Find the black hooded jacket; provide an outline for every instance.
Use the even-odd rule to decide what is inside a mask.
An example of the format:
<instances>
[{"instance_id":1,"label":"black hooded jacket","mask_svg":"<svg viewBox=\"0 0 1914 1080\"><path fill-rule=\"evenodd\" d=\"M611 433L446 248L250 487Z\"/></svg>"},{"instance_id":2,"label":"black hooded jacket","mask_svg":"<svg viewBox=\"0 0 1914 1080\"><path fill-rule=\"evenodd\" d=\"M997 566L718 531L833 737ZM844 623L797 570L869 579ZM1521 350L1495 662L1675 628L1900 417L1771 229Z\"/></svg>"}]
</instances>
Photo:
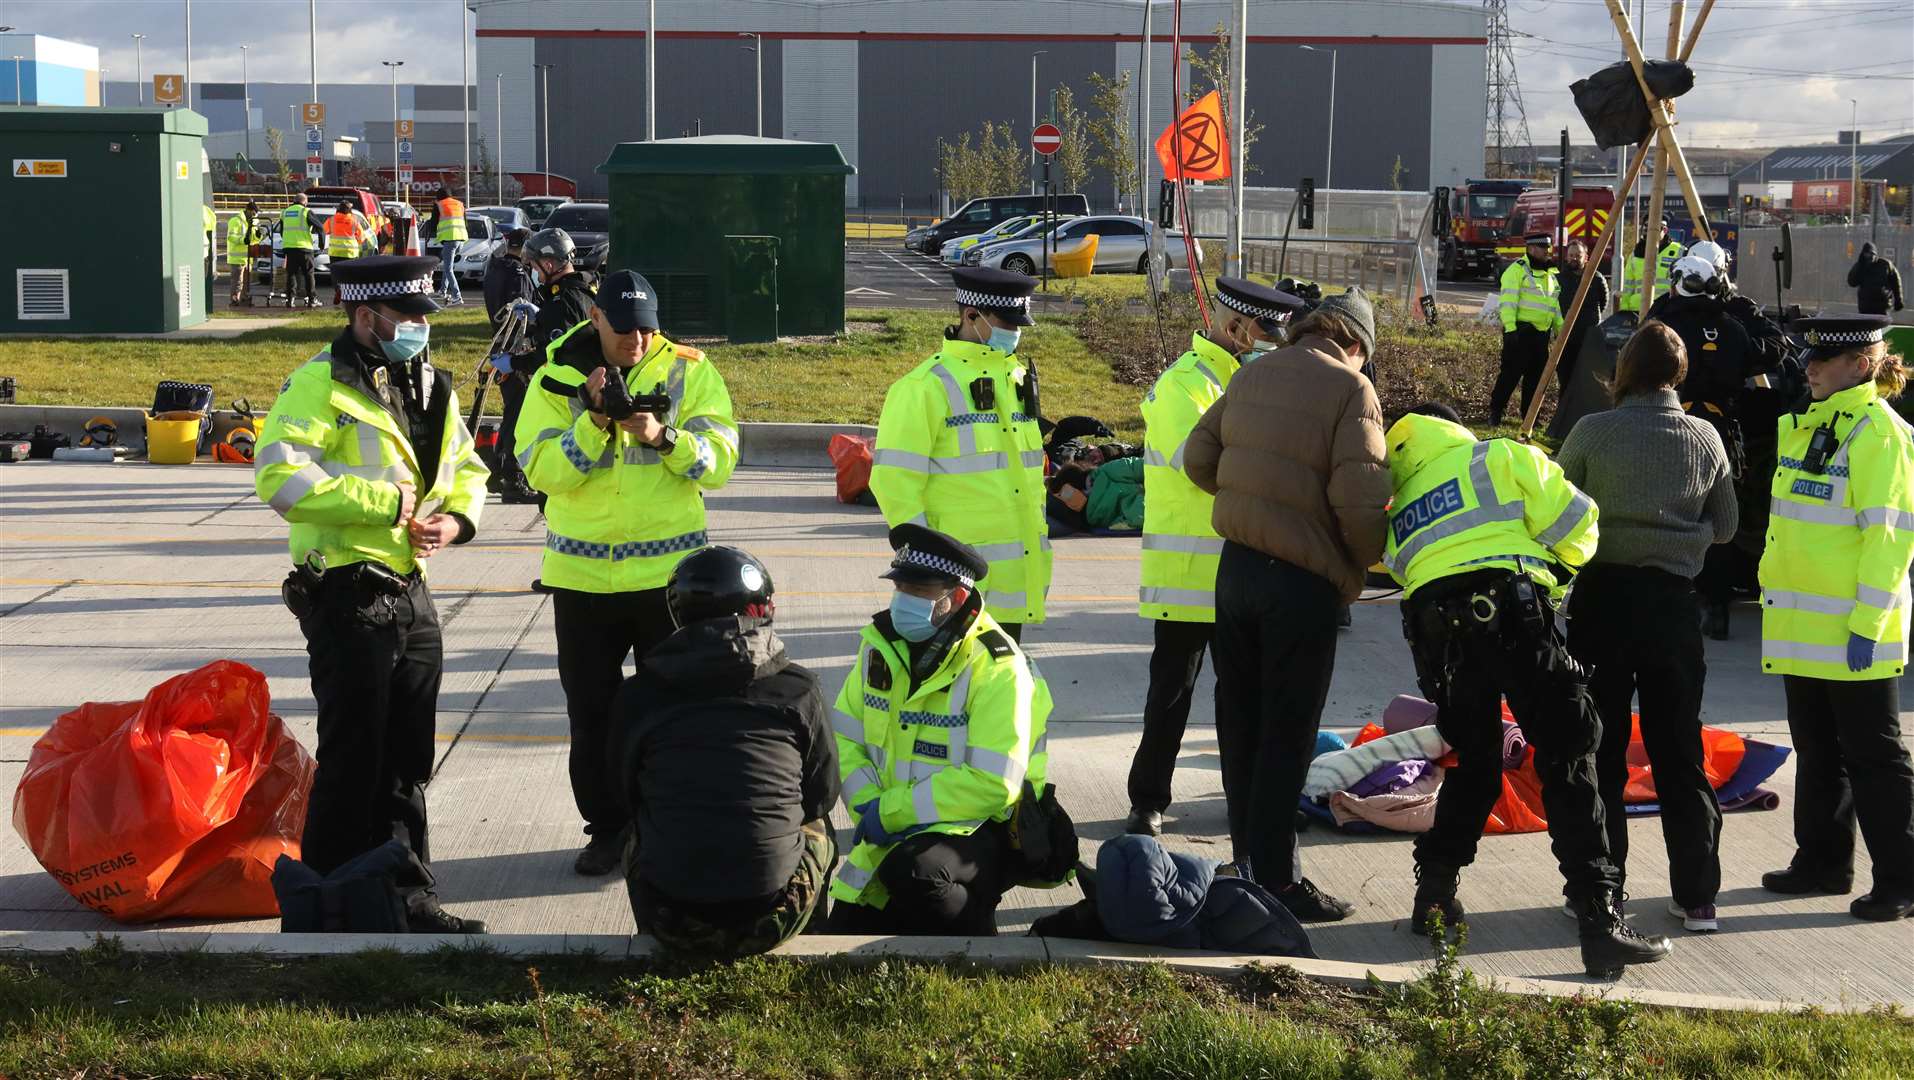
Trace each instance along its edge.
<instances>
[{"instance_id":1,"label":"black hooded jacket","mask_svg":"<svg viewBox=\"0 0 1914 1080\"><path fill-rule=\"evenodd\" d=\"M1903 306L1902 285L1898 271L1893 263L1876 255L1873 243L1864 244L1860 255L1848 275L1848 285L1857 289L1858 305L1861 313L1887 314Z\"/></svg>"},{"instance_id":2,"label":"black hooded jacket","mask_svg":"<svg viewBox=\"0 0 1914 1080\"><path fill-rule=\"evenodd\" d=\"M1680 336L1687 350L1688 373L1679 390L1681 402L1704 402L1726 411L1734 404L1748 378L1773 370L1773 361L1760 350L1743 325L1728 312L1723 301L1709 296L1686 296L1672 292L1658 299L1650 310L1649 317L1664 322Z\"/></svg>"},{"instance_id":3,"label":"black hooded jacket","mask_svg":"<svg viewBox=\"0 0 1914 1080\"><path fill-rule=\"evenodd\" d=\"M731 903L768 898L789 883L804 847L801 824L826 817L839 796L840 784L835 738L813 672L788 660L782 643L763 620L730 616L683 626L647 655L621 689L613 712L619 723L620 773L639 838L636 873L659 893L685 903Z\"/></svg>"}]
</instances>

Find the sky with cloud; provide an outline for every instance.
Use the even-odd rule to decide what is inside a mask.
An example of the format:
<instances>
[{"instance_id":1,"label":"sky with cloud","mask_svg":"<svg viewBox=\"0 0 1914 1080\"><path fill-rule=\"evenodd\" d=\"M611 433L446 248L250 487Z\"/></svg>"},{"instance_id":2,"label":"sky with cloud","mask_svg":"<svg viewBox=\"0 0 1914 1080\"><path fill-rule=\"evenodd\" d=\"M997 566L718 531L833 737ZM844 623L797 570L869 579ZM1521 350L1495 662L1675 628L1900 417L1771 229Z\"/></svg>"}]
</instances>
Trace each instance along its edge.
<instances>
[{"instance_id":1,"label":"sky with cloud","mask_svg":"<svg viewBox=\"0 0 1914 1080\"><path fill-rule=\"evenodd\" d=\"M1856 108L1866 137L1914 132L1914 5L1905 0L1718 0L1694 58L1699 84L1679 105L1684 142L1697 146L1745 147L1831 140ZM460 77L461 0L317 0L321 82L385 82L381 59L403 58L405 81L451 83ZM1581 142L1588 134L1575 115L1567 85L1620 56L1620 46L1602 0L1509 0L1515 58L1532 136L1546 144L1563 125ZM184 0L0 0L0 24L97 45L110 80L130 79L134 72L133 33L143 33L144 72L183 71ZM306 0L193 0L194 77L196 81L238 81L243 43L249 72L257 81L302 82L309 72ZM1648 0L1645 34L1651 56L1665 48L1669 6L1666 0Z\"/></svg>"}]
</instances>

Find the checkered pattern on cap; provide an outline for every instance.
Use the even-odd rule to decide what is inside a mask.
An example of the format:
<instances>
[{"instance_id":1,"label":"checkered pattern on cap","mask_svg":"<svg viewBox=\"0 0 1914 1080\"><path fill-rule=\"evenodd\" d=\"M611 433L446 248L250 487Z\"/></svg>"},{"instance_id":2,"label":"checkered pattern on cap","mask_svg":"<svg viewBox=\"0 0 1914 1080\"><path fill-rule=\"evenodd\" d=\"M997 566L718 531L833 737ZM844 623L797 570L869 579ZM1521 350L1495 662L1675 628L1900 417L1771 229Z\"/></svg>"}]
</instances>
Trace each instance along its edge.
<instances>
[{"instance_id":1,"label":"checkered pattern on cap","mask_svg":"<svg viewBox=\"0 0 1914 1080\"><path fill-rule=\"evenodd\" d=\"M976 584L967 567L953 560L925 551L914 549L907 545L897 551L891 564L893 568L911 567L928 570L957 580L966 588Z\"/></svg>"},{"instance_id":2,"label":"checkered pattern on cap","mask_svg":"<svg viewBox=\"0 0 1914 1080\"><path fill-rule=\"evenodd\" d=\"M1809 328L1800 335L1806 345L1820 348L1870 344L1884 340L1885 328L1877 328L1862 330L1824 330Z\"/></svg>"},{"instance_id":3,"label":"checkered pattern on cap","mask_svg":"<svg viewBox=\"0 0 1914 1080\"><path fill-rule=\"evenodd\" d=\"M1290 314L1288 310L1263 306L1232 295L1219 289L1217 295L1218 303L1251 318L1261 320L1282 320Z\"/></svg>"},{"instance_id":4,"label":"checkered pattern on cap","mask_svg":"<svg viewBox=\"0 0 1914 1080\"><path fill-rule=\"evenodd\" d=\"M959 305L988 309L993 308L1027 310L1030 304L1029 296L1015 297L998 294L979 292L961 288L957 290L955 302Z\"/></svg>"},{"instance_id":5,"label":"checkered pattern on cap","mask_svg":"<svg viewBox=\"0 0 1914 1080\"><path fill-rule=\"evenodd\" d=\"M362 283L344 282L340 284L340 300L345 301L363 301L412 295L429 295L432 290L432 278L428 275L419 278L395 281L381 281Z\"/></svg>"}]
</instances>

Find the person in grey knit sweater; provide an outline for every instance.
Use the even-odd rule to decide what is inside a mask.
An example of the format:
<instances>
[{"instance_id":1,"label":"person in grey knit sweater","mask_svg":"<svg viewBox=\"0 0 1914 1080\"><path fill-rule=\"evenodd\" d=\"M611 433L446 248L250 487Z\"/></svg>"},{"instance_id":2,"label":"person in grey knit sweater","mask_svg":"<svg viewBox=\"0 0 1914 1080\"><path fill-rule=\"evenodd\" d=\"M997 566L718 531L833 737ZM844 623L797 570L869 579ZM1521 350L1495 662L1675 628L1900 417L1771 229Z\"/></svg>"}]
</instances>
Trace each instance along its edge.
<instances>
[{"instance_id":1,"label":"person in grey knit sweater","mask_svg":"<svg viewBox=\"0 0 1914 1080\"><path fill-rule=\"evenodd\" d=\"M1703 766L1700 711L1706 669L1700 602L1692 584L1710 545L1732 541L1738 522L1738 507L1725 447L1712 425L1683 413L1675 389L1686 375L1687 357L1680 336L1656 320L1639 328L1621 354L1612 391L1616 408L1584 417L1573 427L1556 458L1570 481L1600 507L1601 533L1596 553L1577 579L1569 602L1570 649L1590 670L1590 692L1604 726L1596 763L1612 858L1624 875L1628 840L1624 805L1632 701L1639 694L1641 736L1651 766L1669 860L1673 899L1669 909L1693 932L1717 930L1715 901L1719 886L1720 810Z\"/></svg>"}]
</instances>

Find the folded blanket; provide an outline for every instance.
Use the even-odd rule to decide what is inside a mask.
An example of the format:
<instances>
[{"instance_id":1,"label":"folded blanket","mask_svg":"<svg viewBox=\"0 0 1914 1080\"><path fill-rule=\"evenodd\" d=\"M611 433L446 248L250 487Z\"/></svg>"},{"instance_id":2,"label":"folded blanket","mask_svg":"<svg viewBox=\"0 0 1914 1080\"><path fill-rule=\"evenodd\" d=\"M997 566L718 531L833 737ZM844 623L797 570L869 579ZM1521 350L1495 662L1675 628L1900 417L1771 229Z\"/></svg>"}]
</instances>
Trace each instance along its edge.
<instances>
[{"instance_id":1,"label":"folded blanket","mask_svg":"<svg viewBox=\"0 0 1914 1080\"><path fill-rule=\"evenodd\" d=\"M1412 783L1396 792L1363 797L1346 792L1334 792L1329 797L1329 807L1339 825L1345 825L1352 821L1361 820L1392 831L1414 833L1425 832L1432 828L1435 818L1437 794L1442 781L1443 769L1431 768Z\"/></svg>"},{"instance_id":2,"label":"folded blanket","mask_svg":"<svg viewBox=\"0 0 1914 1080\"><path fill-rule=\"evenodd\" d=\"M1433 726L1415 728L1369 741L1342 751L1322 755L1310 763L1302 794L1320 798L1332 792L1346 790L1384 765L1411 759L1433 760L1446 754L1450 748Z\"/></svg>"},{"instance_id":3,"label":"folded blanket","mask_svg":"<svg viewBox=\"0 0 1914 1080\"><path fill-rule=\"evenodd\" d=\"M1418 780L1433 767L1431 763L1421 759L1412 759L1390 763L1383 766L1349 787L1348 793L1361 798L1397 792Z\"/></svg>"}]
</instances>

